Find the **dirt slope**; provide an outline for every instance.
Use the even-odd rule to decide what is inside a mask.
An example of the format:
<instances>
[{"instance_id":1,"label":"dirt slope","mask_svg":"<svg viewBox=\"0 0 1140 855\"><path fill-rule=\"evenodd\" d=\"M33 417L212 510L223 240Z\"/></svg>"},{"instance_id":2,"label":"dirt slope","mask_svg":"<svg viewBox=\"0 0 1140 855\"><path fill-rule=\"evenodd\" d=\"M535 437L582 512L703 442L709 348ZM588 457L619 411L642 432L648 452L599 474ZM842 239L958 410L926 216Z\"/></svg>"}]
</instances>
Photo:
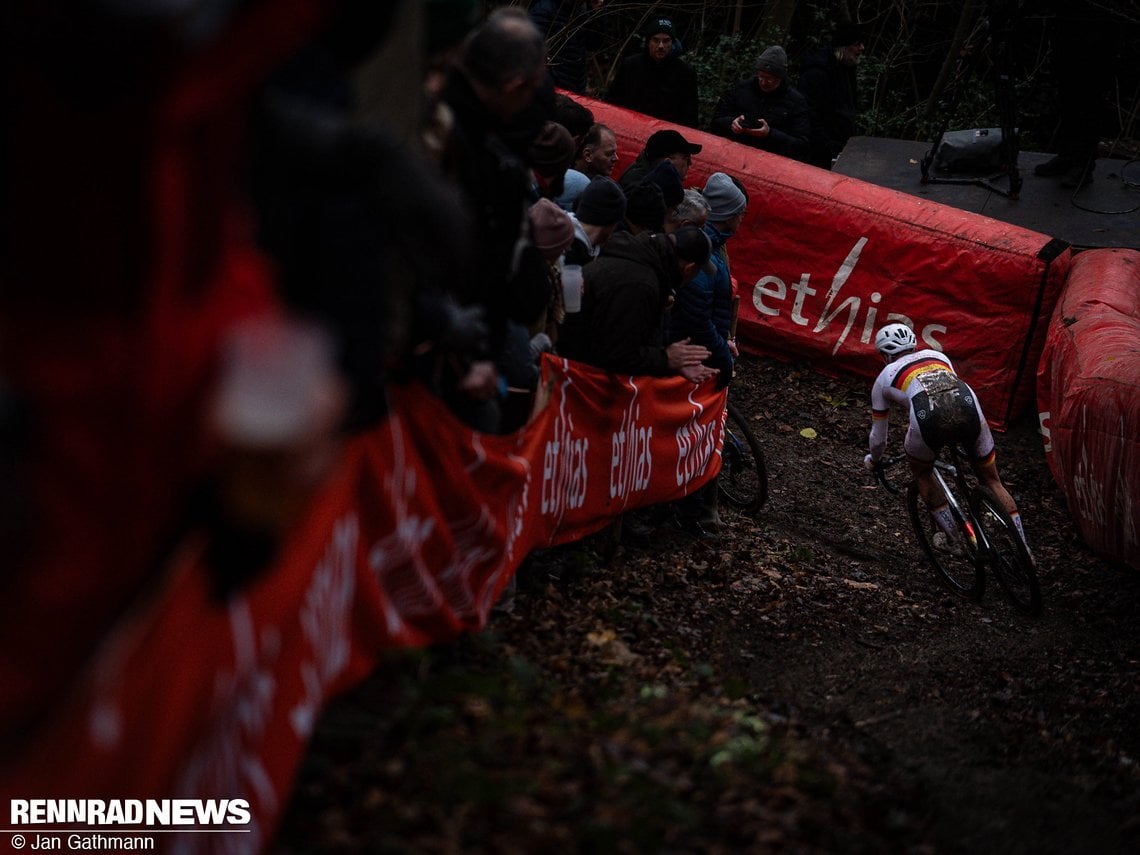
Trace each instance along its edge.
<instances>
[{"instance_id":1,"label":"dirt slope","mask_svg":"<svg viewBox=\"0 0 1140 855\"><path fill-rule=\"evenodd\" d=\"M497 616L487 632L438 649L394 656L369 682L329 711L319 728L282 826L276 851L465 852L1120 852L1140 850L1140 574L1107 566L1083 547L1047 470L1031 417L998 437L1000 469L1020 504L1043 572L1044 615L1031 620L1012 612L993 583L978 606L943 591L913 546L900 501L873 484L860 470L869 418L863 381L826 379L798 366L747 358L731 395L754 418L769 461L772 498L754 521L730 514L720 539L697 541L663 527L648 547L626 550L605 563L606 536L534 556L523 569L513 611Z\"/></svg>"}]
</instances>

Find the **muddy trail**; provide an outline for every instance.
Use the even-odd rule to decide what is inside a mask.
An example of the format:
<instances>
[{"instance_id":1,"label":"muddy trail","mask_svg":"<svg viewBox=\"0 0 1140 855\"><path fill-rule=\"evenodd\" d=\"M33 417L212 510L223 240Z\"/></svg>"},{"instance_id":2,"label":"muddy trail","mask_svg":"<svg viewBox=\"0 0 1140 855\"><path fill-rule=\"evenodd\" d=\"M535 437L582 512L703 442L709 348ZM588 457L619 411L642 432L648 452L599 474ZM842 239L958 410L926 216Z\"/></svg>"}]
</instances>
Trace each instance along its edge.
<instances>
[{"instance_id":1,"label":"muddy trail","mask_svg":"<svg viewBox=\"0 0 1140 855\"><path fill-rule=\"evenodd\" d=\"M1046 466L1031 415L997 436L1000 469L1023 514L1041 571L1044 614L1030 619L1014 611L991 579L982 603L964 601L943 589L915 546L901 498L883 491L861 468L868 424L867 382L823 377L800 365L744 358L730 395L750 415L769 462L771 499L753 519L727 512L720 537L698 539L663 524L648 545L612 550L608 534L533 555L519 571L519 592L484 632L438 648L392 654L365 684L327 710L312 742L278 834L275 852L507 853L556 852L1140 852L1140 574L1104 563L1084 546ZM901 414L892 418L892 439L901 439Z\"/></svg>"}]
</instances>

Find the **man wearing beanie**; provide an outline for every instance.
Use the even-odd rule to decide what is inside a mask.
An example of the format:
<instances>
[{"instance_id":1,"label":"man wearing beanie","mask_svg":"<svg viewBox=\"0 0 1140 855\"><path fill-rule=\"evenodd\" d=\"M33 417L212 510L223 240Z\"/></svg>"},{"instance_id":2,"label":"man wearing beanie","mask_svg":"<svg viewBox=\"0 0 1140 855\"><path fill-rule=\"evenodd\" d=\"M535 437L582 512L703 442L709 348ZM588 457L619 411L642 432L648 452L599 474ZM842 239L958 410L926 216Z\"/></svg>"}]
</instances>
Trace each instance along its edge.
<instances>
[{"instance_id":1,"label":"man wearing beanie","mask_svg":"<svg viewBox=\"0 0 1140 855\"><path fill-rule=\"evenodd\" d=\"M625 219L627 208L626 198L620 187L610 178L599 177L592 180L580 194L575 204L575 210L571 217L574 227L574 238L564 257L564 263L587 267L597 258L603 247L613 236L618 226ZM566 315L559 333L559 352L570 358L578 358L575 348L579 346L588 331L582 328L583 314L580 312Z\"/></svg>"},{"instance_id":2,"label":"man wearing beanie","mask_svg":"<svg viewBox=\"0 0 1140 855\"><path fill-rule=\"evenodd\" d=\"M544 198L553 199L563 195L565 188L565 175L575 157L576 145L568 130L560 124L547 120L542 130L531 145L527 155L534 180L534 188L533 199Z\"/></svg>"},{"instance_id":3,"label":"man wearing beanie","mask_svg":"<svg viewBox=\"0 0 1140 855\"><path fill-rule=\"evenodd\" d=\"M742 81L722 97L716 107L711 125L712 132L766 151L806 162L810 155L811 117L809 105L803 95L789 83L787 56L783 47L775 45L765 49L758 58L756 74Z\"/></svg>"},{"instance_id":4,"label":"man wearing beanie","mask_svg":"<svg viewBox=\"0 0 1140 855\"><path fill-rule=\"evenodd\" d=\"M856 67L864 51L863 37L858 27L851 23L841 23L835 29L829 44L806 51L802 60L799 87L808 102L812 115L811 163L826 169L830 168L850 137L858 132L856 118L858 110Z\"/></svg>"},{"instance_id":5,"label":"man wearing beanie","mask_svg":"<svg viewBox=\"0 0 1140 855\"><path fill-rule=\"evenodd\" d=\"M730 333L732 318L733 286L724 245L739 229L747 210L747 197L728 174L717 171L708 178L702 193L710 209L704 230L712 247L713 272L699 272L686 287L680 291L670 315L668 341L686 341L706 347L711 354L705 364L719 372L718 384L725 387L731 380L738 351ZM689 499L680 501L676 507L678 527L699 535L720 527L717 505L718 488L715 480Z\"/></svg>"},{"instance_id":6,"label":"man wearing beanie","mask_svg":"<svg viewBox=\"0 0 1140 855\"><path fill-rule=\"evenodd\" d=\"M695 70L680 58L680 47L672 19L659 17L651 20L645 31L645 49L623 60L606 97L609 102L656 118L690 127L696 127L698 123L698 82Z\"/></svg>"}]
</instances>

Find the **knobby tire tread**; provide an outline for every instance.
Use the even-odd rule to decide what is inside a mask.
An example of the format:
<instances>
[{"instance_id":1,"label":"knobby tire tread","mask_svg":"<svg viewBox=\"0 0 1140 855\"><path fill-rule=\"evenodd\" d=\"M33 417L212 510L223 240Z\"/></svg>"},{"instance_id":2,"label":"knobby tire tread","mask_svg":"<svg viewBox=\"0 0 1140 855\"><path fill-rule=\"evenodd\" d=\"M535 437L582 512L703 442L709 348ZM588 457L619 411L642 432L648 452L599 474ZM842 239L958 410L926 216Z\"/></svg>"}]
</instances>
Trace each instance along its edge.
<instances>
[{"instance_id":1,"label":"knobby tire tread","mask_svg":"<svg viewBox=\"0 0 1140 855\"><path fill-rule=\"evenodd\" d=\"M988 562L991 570L1006 596L1016 609L1027 615L1036 616L1040 614L1042 606L1040 587L1034 563L1019 535L1012 519L992 492L980 487L976 492L974 514L982 523L991 551Z\"/></svg>"}]
</instances>

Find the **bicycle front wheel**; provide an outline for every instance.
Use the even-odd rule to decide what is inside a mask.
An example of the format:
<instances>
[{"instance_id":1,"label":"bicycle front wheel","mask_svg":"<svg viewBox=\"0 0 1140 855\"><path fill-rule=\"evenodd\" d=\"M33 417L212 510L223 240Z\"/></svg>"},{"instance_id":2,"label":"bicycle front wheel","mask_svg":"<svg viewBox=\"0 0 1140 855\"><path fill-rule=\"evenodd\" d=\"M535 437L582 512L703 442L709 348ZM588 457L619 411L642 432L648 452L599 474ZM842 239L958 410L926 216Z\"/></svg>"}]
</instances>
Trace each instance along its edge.
<instances>
[{"instance_id":1,"label":"bicycle front wheel","mask_svg":"<svg viewBox=\"0 0 1140 855\"><path fill-rule=\"evenodd\" d=\"M957 594L976 601L983 597L985 585L985 574L983 564L978 560L976 540L969 528L970 522L956 514L957 537L948 540L919 497L917 482L912 482L907 489L907 504L910 518L921 548L944 584Z\"/></svg>"},{"instance_id":2,"label":"bicycle front wheel","mask_svg":"<svg viewBox=\"0 0 1140 855\"><path fill-rule=\"evenodd\" d=\"M988 562L999 584L1014 607L1023 613L1034 616L1040 614L1042 604L1039 583L1034 562L1011 518L991 492L984 488L977 491L975 512L989 546Z\"/></svg>"},{"instance_id":3,"label":"bicycle front wheel","mask_svg":"<svg viewBox=\"0 0 1140 855\"><path fill-rule=\"evenodd\" d=\"M768 477L763 453L753 432L741 414L729 402L722 453L722 466L718 481L719 492L728 505L748 514L756 513L766 500L768 495Z\"/></svg>"}]
</instances>

